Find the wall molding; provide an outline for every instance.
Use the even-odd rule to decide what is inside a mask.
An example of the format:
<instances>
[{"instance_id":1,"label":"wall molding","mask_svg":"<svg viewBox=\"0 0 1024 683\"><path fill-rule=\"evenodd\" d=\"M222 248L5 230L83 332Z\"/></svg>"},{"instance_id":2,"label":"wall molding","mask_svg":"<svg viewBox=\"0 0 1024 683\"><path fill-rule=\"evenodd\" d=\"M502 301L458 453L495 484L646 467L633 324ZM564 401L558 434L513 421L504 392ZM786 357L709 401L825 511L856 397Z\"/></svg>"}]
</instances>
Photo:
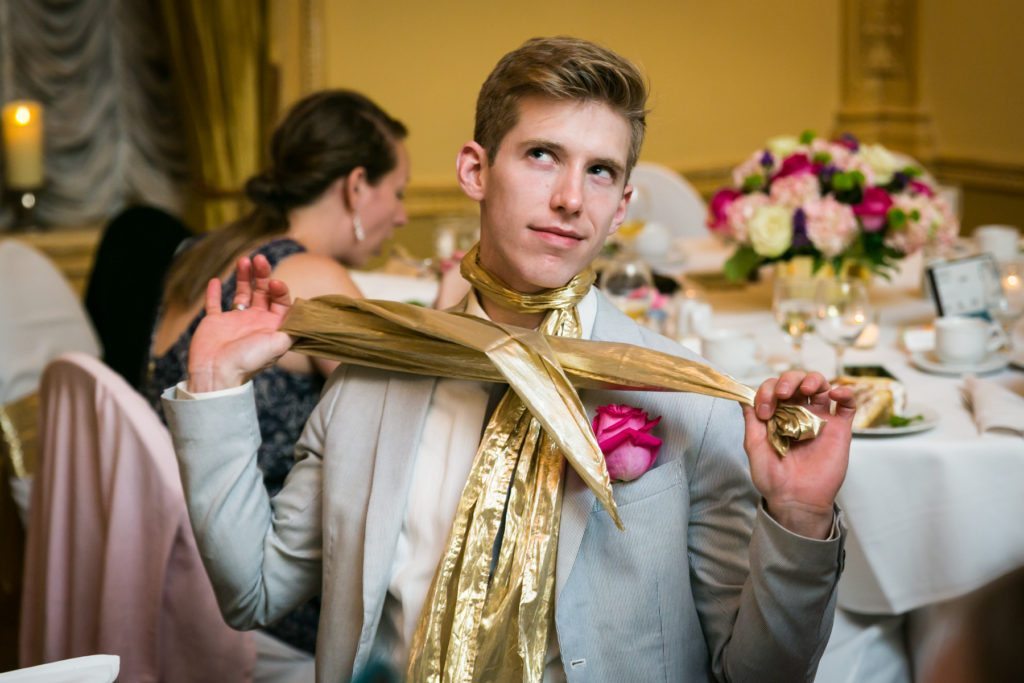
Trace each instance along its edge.
<instances>
[{"instance_id":1,"label":"wall molding","mask_svg":"<svg viewBox=\"0 0 1024 683\"><path fill-rule=\"evenodd\" d=\"M972 189L1001 193L1024 195L1024 164L996 162L974 158L939 155L929 166L933 173L941 180L946 183Z\"/></svg>"}]
</instances>

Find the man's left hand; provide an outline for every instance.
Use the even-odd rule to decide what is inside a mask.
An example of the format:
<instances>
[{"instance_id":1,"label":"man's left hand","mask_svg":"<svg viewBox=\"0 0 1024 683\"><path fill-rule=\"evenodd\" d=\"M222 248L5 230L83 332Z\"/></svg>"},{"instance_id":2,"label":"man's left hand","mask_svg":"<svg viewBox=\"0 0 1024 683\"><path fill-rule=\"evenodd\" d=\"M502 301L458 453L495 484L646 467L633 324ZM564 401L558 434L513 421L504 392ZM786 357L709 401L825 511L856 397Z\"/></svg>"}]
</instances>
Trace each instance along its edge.
<instances>
[{"instance_id":1,"label":"man's left hand","mask_svg":"<svg viewBox=\"0 0 1024 683\"><path fill-rule=\"evenodd\" d=\"M815 372L789 371L777 378L766 380L757 390L754 407L743 405L746 426L744 444L750 463L753 482L766 501L768 513L783 526L796 534L821 539L827 538L832 530L834 502L847 470L855 404L852 390L848 387L832 387L822 374ZM767 439L767 422L780 402L802 405L826 421L817 437L806 441L793 441L786 457L780 457ZM829 412L832 401L836 403L834 415Z\"/></svg>"}]
</instances>

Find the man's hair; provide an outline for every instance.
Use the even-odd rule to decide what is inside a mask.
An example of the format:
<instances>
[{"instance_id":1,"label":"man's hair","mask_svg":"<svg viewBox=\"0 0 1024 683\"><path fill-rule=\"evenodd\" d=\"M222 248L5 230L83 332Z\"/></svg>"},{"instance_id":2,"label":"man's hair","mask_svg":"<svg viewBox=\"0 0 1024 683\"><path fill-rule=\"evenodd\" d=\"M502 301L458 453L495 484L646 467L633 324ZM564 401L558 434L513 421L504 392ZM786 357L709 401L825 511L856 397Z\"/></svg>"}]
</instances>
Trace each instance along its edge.
<instances>
[{"instance_id":1,"label":"man's hair","mask_svg":"<svg viewBox=\"0 0 1024 683\"><path fill-rule=\"evenodd\" d=\"M539 96L561 101L598 102L606 104L626 118L631 127L631 143L627 161L627 175L637 161L645 132L647 85L637 66L611 50L581 39L560 36L549 38L533 38L502 58L483 84L477 100L474 138L487 152L489 162L493 163L501 141L518 122L519 102L524 97Z\"/></svg>"}]
</instances>

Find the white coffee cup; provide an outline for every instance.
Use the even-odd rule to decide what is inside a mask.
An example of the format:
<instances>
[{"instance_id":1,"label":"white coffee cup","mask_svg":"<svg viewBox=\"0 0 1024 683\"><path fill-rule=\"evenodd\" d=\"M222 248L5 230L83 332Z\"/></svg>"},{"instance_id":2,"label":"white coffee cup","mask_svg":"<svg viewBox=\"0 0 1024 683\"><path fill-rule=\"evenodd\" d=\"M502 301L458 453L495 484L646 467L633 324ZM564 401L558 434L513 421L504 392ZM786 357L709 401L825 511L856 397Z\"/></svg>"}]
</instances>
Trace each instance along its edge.
<instances>
[{"instance_id":1,"label":"white coffee cup","mask_svg":"<svg viewBox=\"0 0 1024 683\"><path fill-rule=\"evenodd\" d=\"M752 334L735 330L720 329L709 331L701 335L701 347L703 356L711 363L734 377L743 377L752 373L758 366L757 357L758 353L757 342Z\"/></svg>"},{"instance_id":2,"label":"white coffee cup","mask_svg":"<svg viewBox=\"0 0 1024 683\"><path fill-rule=\"evenodd\" d=\"M1011 261L1015 260L1019 254L1020 231L1016 227L1007 225L984 225L978 227L974 232L974 239L979 251L990 253L1000 262Z\"/></svg>"},{"instance_id":3,"label":"white coffee cup","mask_svg":"<svg viewBox=\"0 0 1024 683\"><path fill-rule=\"evenodd\" d=\"M961 365L977 363L999 348L1005 341L1002 331L995 325L978 318L962 317L943 317L935 320L935 349L938 359L943 363L951 365Z\"/></svg>"}]
</instances>

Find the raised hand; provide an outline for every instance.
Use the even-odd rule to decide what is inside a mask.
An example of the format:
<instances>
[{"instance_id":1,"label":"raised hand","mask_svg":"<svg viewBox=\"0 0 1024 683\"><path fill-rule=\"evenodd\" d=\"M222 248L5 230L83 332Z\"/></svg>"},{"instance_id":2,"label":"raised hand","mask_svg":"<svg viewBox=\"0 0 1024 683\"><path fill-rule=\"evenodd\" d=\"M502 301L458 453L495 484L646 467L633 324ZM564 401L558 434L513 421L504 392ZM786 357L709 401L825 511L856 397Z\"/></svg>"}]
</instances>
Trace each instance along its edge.
<instances>
[{"instance_id":1,"label":"raised hand","mask_svg":"<svg viewBox=\"0 0 1024 683\"><path fill-rule=\"evenodd\" d=\"M746 427L744 445L749 458L753 483L765 499L769 514L789 530L808 537L826 538L831 530L834 501L847 470L855 404L852 390L848 387L831 387L825 377L815 372L789 371L780 377L766 380L756 392L755 407L743 406ZM780 458L768 442L766 422L780 401L800 404L827 421L817 438L807 441L793 442L786 457ZM830 404L835 401L835 414L830 414Z\"/></svg>"},{"instance_id":2,"label":"raised hand","mask_svg":"<svg viewBox=\"0 0 1024 683\"><path fill-rule=\"evenodd\" d=\"M189 390L193 392L207 392L241 385L253 374L277 361L291 347L292 339L278 329L291 304L288 288L282 281L270 279L271 267L265 256L258 255L252 260L245 256L238 260L236 272L237 286L232 309L226 312L221 310L221 284L218 278L211 279L206 291L205 316L194 334L189 351Z\"/></svg>"}]
</instances>

